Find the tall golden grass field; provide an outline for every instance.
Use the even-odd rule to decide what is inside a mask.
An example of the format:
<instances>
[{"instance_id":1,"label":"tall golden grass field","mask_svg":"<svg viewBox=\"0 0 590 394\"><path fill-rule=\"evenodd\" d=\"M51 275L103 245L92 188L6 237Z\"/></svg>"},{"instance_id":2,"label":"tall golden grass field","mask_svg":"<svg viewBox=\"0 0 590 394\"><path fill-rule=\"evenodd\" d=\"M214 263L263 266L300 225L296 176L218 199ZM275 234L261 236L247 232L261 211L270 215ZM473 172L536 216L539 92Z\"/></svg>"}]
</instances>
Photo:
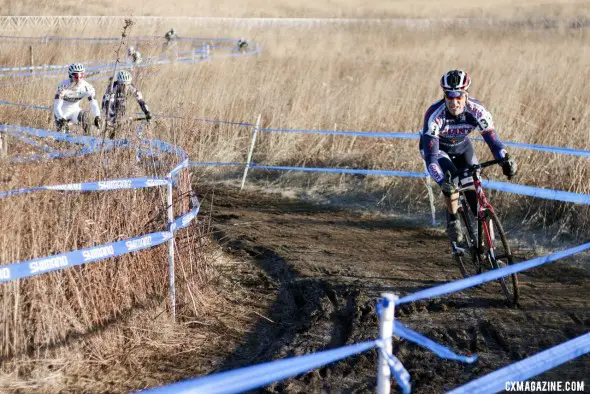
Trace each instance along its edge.
<instances>
[{"instance_id":1,"label":"tall golden grass field","mask_svg":"<svg viewBox=\"0 0 590 394\"><path fill-rule=\"evenodd\" d=\"M441 97L439 78L448 69L461 68L469 72L473 82L469 93L490 109L502 140L590 150L590 29L570 26L568 22L589 16L590 4L586 1L553 2L523 1L516 5L510 0L444 2L428 0L414 2L373 0L368 4L348 0L287 2L179 1L172 5L160 1L83 3L64 0L57 4L4 0L2 8L4 15L115 15L354 18L480 18L515 22L500 29L483 26L410 26L354 24L307 27L205 27L189 21L154 25L138 22L130 29L130 37L150 35L161 37L171 26L186 37L243 37L264 47L260 55L220 58L192 65L174 64L142 68L133 75L153 113L179 116L183 119L156 118L147 135L183 147L191 161L245 161L252 128L196 121L201 118L254 123L260 113L263 127L419 133L426 108ZM165 311L168 284L165 246L140 253L0 285L0 357L11 361L1 365L0 391L24 388L49 392L68 383L60 380L32 385L35 376L55 376L36 368L54 361L69 370L117 358L128 343L165 343L171 331L156 329L166 313L149 322L132 313L137 308ZM0 199L0 265L112 242L167 228L165 191L154 189L92 193L59 193L47 191ZM302 134L260 133L252 159L259 164L424 171L416 140L329 136ZM132 153L66 159L18 164L0 160L0 190L138 176L163 176L168 169L136 166ZM182 323L206 316L219 302L213 282L215 253L206 236L193 228L177 247L179 319ZM589 207L500 193L490 193L507 223L536 231L566 232L582 238L590 234ZM510 148L521 170L515 182L526 185L590 194L590 163L587 158ZM331 186L350 191L353 187L376 193L392 193L393 208L427 217L428 199L423 179L310 175L298 185L285 175L284 182L306 190ZM62 64L116 59L116 45L96 46L92 42L19 44L14 40L0 40L0 67L29 66L32 52L35 64ZM54 78L19 78L16 85L1 87L0 100L51 107L58 82L68 77L65 73ZM72 338L83 337L96 325L115 321L124 315L150 332L135 336L133 341L103 348L97 338L86 344L67 345ZM87 37L120 37L121 25L104 28L90 26L65 28L27 27L3 35ZM1 105L1 123L53 129L52 112ZM193 171L194 188L209 180L237 174L206 167ZM144 57L161 54L161 38L138 46ZM11 154L33 154L29 145L8 137ZM529 27L525 22L545 19L564 21L560 28ZM480 161L492 157L484 143L475 143ZM92 82L100 99L108 83L103 79ZM499 168L486 174L493 179L503 179ZM280 184L281 174L268 174ZM189 246L201 242L200 252Z\"/></svg>"}]
</instances>

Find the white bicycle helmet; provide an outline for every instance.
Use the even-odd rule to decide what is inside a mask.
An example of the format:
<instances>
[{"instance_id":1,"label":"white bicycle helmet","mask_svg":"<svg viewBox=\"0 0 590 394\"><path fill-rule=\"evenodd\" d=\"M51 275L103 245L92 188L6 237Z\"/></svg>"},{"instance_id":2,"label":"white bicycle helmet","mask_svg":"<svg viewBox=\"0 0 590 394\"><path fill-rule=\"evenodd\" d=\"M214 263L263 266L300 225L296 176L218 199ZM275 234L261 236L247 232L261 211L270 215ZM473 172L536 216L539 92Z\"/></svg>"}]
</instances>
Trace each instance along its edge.
<instances>
[{"instance_id":1,"label":"white bicycle helmet","mask_svg":"<svg viewBox=\"0 0 590 394\"><path fill-rule=\"evenodd\" d=\"M119 83L126 84L130 84L132 81L132 77L131 73L127 70L120 70L117 72L116 79Z\"/></svg>"},{"instance_id":2,"label":"white bicycle helmet","mask_svg":"<svg viewBox=\"0 0 590 394\"><path fill-rule=\"evenodd\" d=\"M461 70L451 70L444 74L441 79L440 83L441 87L444 91L467 91L471 84L471 80L469 76L465 71Z\"/></svg>"},{"instance_id":3,"label":"white bicycle helmet","mask_svg":"<svg viewBox=\"0 0 590 394\"><path fill-rule=\"evenodd\" d=\"M85 69L84 65L80 63L74 63L68 66L68 75L71 79L72 77L72 75L76 73L85 73L86 70Z\"/></svg>"}]
</instances>

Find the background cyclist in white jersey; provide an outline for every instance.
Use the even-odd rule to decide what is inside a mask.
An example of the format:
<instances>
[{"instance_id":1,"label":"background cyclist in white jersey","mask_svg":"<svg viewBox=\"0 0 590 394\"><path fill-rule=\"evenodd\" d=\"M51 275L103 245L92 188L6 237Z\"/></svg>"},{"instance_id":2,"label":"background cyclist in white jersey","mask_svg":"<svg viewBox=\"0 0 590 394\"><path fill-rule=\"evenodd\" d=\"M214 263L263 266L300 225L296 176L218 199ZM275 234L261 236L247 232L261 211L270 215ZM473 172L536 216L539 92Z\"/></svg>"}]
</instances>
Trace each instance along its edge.
<instances>
[{"instance_id":1,"label":"background cyclist in white jersey","mask_svg":"<svg viewBox=\"0 0 590 394\"><path fill-rule=\"evenodd\" d=\"M132 66L138 65L142 63L142 57L141 53L137 49L132 46L130 46L129 45L127 54L128 56L128 61Z\"/></svg>"},{"instance_id":2,"label":"background cyclist in white jersey","mask_svg":"<svg viewBox=\"0 0 590 394\"><path fill-rule=\"evenodd\" d=\"M68 123L81 124L86 135L90 133L90 124L88 112L81 109L78 103L85 98L89 100L91 109L94 117L94 125L99 129L101 125L100 110L95 97L95 89L88 82L84 80L86 71L84 65L79 63L73 63L68 68L68 73L69 79L63 81L58 85L54 100L54 119L57 131L65 131Z\"/></svg>"}]
</instances>

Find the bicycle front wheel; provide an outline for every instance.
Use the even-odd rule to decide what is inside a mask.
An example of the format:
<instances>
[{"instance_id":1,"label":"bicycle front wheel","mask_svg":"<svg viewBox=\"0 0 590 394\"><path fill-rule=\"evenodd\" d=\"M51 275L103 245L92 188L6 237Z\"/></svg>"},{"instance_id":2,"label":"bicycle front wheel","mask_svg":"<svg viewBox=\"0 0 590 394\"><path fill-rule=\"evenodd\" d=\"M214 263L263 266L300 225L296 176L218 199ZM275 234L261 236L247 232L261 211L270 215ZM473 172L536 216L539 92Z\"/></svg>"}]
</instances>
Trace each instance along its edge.
<instances>
[{"instance_id":1,"label":"bicycle front wheel","mask_svg":"<svg viewBox=\"0 0 590 394\"><path fill-rule=\"evenodd\" d=\"M485 219L482 223L483 231L481 235L487 247L487 256L493 269L501 268L514 263L512 254L503 228L496 214L492 210L487 210ZM498 279L503 293L507 300L510 306L516 306L519 296L519 290L517 274L512 274Z\"/></svg>"},{"instance_id":2,"label":"bicycle front wheel","mask_svg":"<svg viewBox=\"0 0 590 394\"><path fill-rule=\"evenodd\" d=\"M476 242L477 244L477 235L475 229L475 219L468 205L464 199L461 199L461 205L460 205L457 213L460 219L461 225L461 230L463 234L464 253L455 253L454 257L459 267L461 273L465 278L479 274L482 270L480 257L477 251Z\"/></svg>"}]
</instances>

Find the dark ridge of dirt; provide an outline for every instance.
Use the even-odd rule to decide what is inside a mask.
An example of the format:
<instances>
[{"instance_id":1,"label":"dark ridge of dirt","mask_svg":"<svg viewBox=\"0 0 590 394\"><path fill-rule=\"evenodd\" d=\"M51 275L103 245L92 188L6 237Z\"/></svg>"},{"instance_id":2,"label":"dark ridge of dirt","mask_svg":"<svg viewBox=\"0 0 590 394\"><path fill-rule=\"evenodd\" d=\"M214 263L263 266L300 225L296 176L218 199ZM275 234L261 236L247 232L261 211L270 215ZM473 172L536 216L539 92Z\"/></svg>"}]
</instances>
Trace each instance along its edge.
<instances>
[{"instance_id":1,"label":"dark ridge of dirt","mask_svg":"<svg viewBox=\"0 0 590 394\"><path fill-rule=\"evenodd\" d=\"M376 338L378 334L378 321L374 306L381 292L392 292L400 296L460 278L459 269L451 258L446 237L438 231L408 220L356 213L329 206L322 206L283 197L279 195L236 190L225 186L200 187L204 194L201 213L211 217L214 237L231 254L251 264L258 275L247 275L241 284L255 293L275 296L265 316L245 338L232 355L218 365L220 371L342 346ZM431 352L405 340L394 340L394 352L411 374L413 393L436 393L443 392L587 332L590 328L590 276L581 270L556 262L520 275L521 300L518 308L507 308L498 283L494 282L443 297L406 304L396 308L396 320L460 354L478 353L480 359L471 365L440 359ZM256 391L270 393L367 393L375 391L377 351L373 350L271 385ZM541 380L585 380L585 387L590 387L590 357L586 356L540 375Z\"/></svg>"}]
</instances>

